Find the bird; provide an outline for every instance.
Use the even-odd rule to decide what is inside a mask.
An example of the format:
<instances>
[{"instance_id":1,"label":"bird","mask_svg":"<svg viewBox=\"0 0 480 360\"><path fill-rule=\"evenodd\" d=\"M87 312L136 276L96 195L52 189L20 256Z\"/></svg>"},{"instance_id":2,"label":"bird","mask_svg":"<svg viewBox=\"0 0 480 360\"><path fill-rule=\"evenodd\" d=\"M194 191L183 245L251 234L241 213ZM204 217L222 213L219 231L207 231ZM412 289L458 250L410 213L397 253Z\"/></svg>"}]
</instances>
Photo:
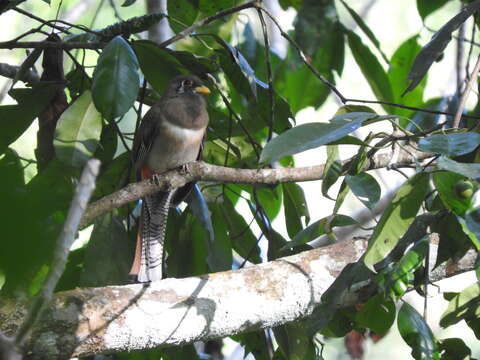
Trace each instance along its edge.
<instances>
[{"instance_id":1,"label":"bird","mask_svg":"<svg viewBox=\"0 0 480 360\"><path fill-rule=\"evenodd\" d=\"M205 95L210 93L209 88L203 84L199 77L190 74L177 76L171 80L164 94L148 111L142 120L133 144L133 159L138 181L153 178L157 175L173 169L181 167L187 163L198 159L209 120ZM192 184L187 184L183 188L157 192L143 198L135 251L135 255L129 277L141 283L161 280L163 276L163 263L164 243L169 207L178 205L188 193L191 188Z\"/></svg>"}]
</instances>

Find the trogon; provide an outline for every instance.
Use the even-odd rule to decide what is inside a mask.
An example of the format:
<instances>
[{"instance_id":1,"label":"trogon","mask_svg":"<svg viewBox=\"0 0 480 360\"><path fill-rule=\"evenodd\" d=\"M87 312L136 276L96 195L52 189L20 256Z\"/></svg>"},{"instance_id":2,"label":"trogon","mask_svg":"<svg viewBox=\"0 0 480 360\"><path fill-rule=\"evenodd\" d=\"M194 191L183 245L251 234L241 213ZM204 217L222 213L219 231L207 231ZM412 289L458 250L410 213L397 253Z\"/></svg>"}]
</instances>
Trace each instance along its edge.
<instances>
[{"instance_id":1,"label":"trogon","mask_svg":"<svg viewBox=\"0 0 480 360\"><path fill-rule=\"evenodd\" d=\"M209 121L206 100L204 96L210 92L197 76L191 75L180 75L171 80L164 95L149 110L143 118L134 141L133 149L134 161L137 178L143 180L181 166L187 163L198 159L206 129ZM184 188L161 191L144 197L142 201L142 207L134 260L129 276L140 282L147 282L161 280L163 271L164 242L168 213L170 206L175 206L182 201L192 184L188 184Z\"/></svg>"}]
</instances>

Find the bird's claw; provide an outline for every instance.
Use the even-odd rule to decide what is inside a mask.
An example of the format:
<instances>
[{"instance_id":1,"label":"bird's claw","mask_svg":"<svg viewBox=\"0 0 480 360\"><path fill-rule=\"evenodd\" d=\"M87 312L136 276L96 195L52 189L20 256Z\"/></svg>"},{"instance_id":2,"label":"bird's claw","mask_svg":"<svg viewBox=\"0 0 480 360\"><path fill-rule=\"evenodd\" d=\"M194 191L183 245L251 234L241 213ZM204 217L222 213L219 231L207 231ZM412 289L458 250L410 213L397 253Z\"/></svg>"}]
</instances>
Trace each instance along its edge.
<instances>
[{"instance_id":1,"label":"bird's claw","mask_svg":"<svg viewBox=\"0 0 480 360\"><path fill-rule=\"evenodd\" d=\"M160 184L160 178L159 174L154 173L152 176L152 180L158 187Z\"/></svg>"},{"instance_id":2,"label":"bird's claw","mask_svg":"<svg viewBox=\"0 0 480 360\"><path fill-rule=\"evenodd\" d=\"M188 163L181 165L179 170L182 175L184 175L188 174L190 168L189 163Z\"/></svg>"}]
</instances>

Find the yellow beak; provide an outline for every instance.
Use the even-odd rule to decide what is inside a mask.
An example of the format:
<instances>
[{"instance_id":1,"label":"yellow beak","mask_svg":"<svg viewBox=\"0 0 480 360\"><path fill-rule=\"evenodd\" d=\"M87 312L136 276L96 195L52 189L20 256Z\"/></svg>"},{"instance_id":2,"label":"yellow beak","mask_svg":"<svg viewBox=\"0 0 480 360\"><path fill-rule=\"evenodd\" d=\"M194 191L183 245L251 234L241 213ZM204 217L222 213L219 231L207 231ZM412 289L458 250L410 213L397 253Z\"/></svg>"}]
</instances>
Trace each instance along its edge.
<instances>
[{"instance_id":1,"label":"yellow beak","mask_svg":"<svg viewBox=\"0 0 480 360\"><path fill-rule=\"evenodd\" d=\"M203 85L204 86L195 87L194 90L195 91L202 94L210 94L211 92L209 88Z\"/></svg>"}]
</instances>

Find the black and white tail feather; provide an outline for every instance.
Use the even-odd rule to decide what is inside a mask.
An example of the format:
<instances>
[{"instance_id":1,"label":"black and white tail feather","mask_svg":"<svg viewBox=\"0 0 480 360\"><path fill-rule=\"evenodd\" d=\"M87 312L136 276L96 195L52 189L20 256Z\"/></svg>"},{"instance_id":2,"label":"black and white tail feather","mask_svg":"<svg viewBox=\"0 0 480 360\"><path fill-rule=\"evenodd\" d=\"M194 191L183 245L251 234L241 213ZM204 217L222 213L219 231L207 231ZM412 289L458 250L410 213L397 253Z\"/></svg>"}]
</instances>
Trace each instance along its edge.
<instances>
[{"instance_id":1,"label":"black and white tail feather","mask_svg":"<svg viewBox=\"0 0 480 360\"><path fill-rule=\"evenodd\" d=\"M172 190L167 192L159 192L145 197L142 206L142 248L140 268L137 278L137 282L148 282L161 280L163 275L163 263L164 247L168 215L169 209L176 191Z\"/></svg>"}]
</instances>

